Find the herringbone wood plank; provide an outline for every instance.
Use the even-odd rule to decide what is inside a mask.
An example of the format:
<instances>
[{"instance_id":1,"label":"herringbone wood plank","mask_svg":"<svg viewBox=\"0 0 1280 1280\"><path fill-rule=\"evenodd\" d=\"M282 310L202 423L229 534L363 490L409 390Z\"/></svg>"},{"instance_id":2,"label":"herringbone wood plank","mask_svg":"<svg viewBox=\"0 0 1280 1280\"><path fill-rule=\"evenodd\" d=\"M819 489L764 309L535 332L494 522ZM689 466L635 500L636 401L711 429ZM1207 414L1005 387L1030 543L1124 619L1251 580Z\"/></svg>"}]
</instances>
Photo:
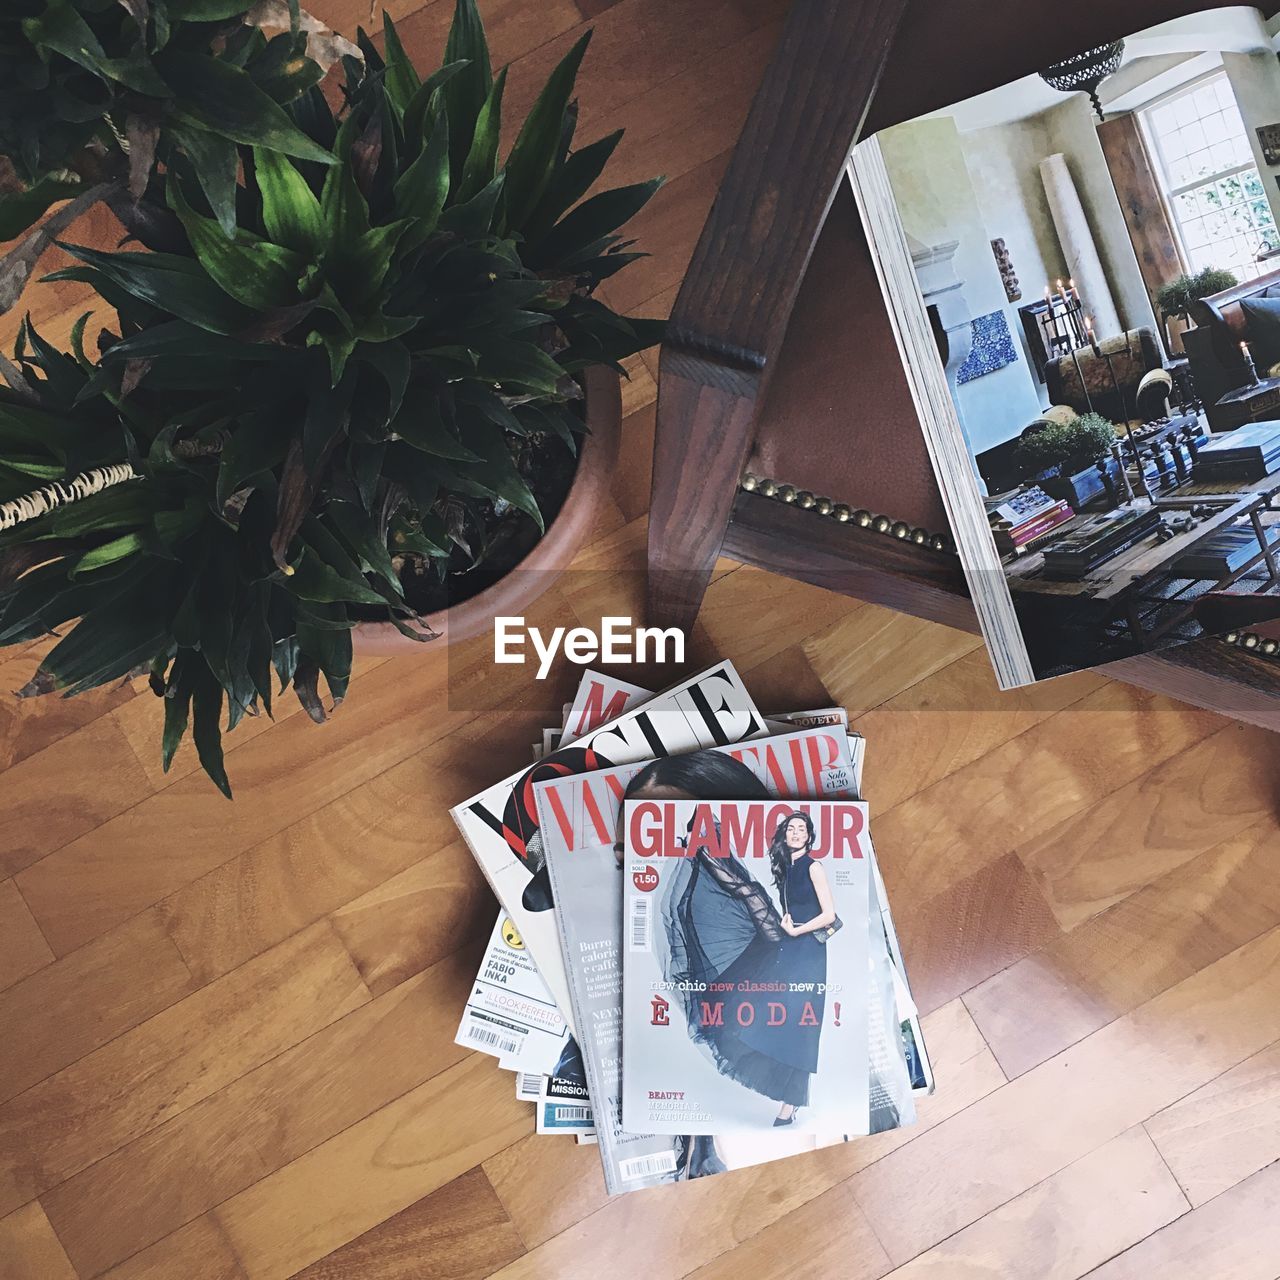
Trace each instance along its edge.
<instances>
[{"instance_id":1,"label":"herringbone wood plank","mask_svg":"<svg viewBox=\"0 0 1280 1280\"><path fill-rule=\"evenodd\" d=\"M843 701L869 737L866 782L880 851L912 965L939 1082L916 1127L693 1185L607 1201L592 1148L537 1136L505 1073L452 1044L451 1029L493 907L445 815L450 804L516 767L573 684L564 668L544 685L490 663L482 640L437 662L365 660L336 722L315 730L289 705L229 740L236 805L218 799L184 750L167 776L158 767L156 704L138 683L70 702L7 702L0 710L0 1276L46 1280L254 1280L258 1277L594 1277L623 1269L648 1277L775 1275L1079 1276L1280 1275L1277 1219L1280 914L1275 739L1087 674L1001 697L977 638L723 563L691 640L691 661L733 658L767 708ZM786 7L785 0L481 0L498 63L512 61L508 133L547 70L590 21L598 28L580 81L581 139L625 126L614 182L665 173L671 180L633 227L651 257L607 283L608 301L649 316L667 313ZM576 568L534 611L539 626L640 609L657 360L653 351L627 362L626 432L613 494ZM412 53L437 56L450 0L387 0ZM33 287L26 304L49 338L64 340L85 292L67 283ZM309 8L348 34L370 21L368 0L319 0ZM0 685L18 688L48 645L30 645L0 658ZM110 244L110 218L97 214L81 238Z\"/></svg>"}]
</instances>

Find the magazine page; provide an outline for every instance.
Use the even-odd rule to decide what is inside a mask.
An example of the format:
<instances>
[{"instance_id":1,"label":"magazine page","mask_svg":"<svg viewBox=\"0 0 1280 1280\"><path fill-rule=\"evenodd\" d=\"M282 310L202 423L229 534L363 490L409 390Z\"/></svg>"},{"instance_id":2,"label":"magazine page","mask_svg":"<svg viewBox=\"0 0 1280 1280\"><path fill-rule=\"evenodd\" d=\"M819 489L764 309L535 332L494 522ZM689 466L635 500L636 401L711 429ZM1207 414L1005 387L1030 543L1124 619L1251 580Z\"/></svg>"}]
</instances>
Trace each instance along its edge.
<instances>
[{"instance_id":1,"label":"magazine page","mask_svg":"<svg viewBox=\"0 0 1280 1280\"><path fill-rule=\"evenodd\" d=\"M561 1013L569 1011L568 993L533 790L539 780L592 771L614 765L743 741L763 734L765 723L731 663L722 661L507 778L455 807L450 813L507 916L513 921Z\"/></svg>"},{"instance_id":2,"label":"magazine page","mask_svg":"<svg viewBox=\"0 0 1280 1280\"><path fill-rule=\"evenodd\" d=\"M634 798L625 801L623 1025L626 1060L621 1096L624 1131L713 1135L787 1128L796 1133L865 1133L869 1127L867 1006L869 874L867 806L855 801L681 800Z\"/></svg>"},{"instance_id":3,"label":"magazine page","mask_svg":"<svg viewBox=\"0 0 1280 1280\"><path fill-rule=\"evenodd\" d=\"M530 1102L539 1102L541 1071L522 1068L526 1043L524 1038L514 1053L508 1048L513 1032L508 1028L502 1036L473 1034L480 1031L493 1033L492 1025L476 1021L469 1004L464 1011L454 1041L497 1057L499 1066L508 1071L517 1071L516 1096ZM577 722L586 728L594 728L641 700L652 698L653 693L634 684L625 688L594 671L587 671L581 679L576 700L586 708ZM486 988L485 974L501 972L507 963L508 939L519 935L504 911L500 910L476 974L476 988ZM555 1004L535 965L530 964L530 969L520 975L526 996L539 1005ZM531 753L535 762L558 748L562 730L548 727L543 733L543 741L535 743ZM547 1056L536 1041L532 1047L532 1061L541 1062ZM573 704L565 703L562 716L567 720ZM589 687L599 693L582 698L582 692ZM571 1035L566 1046L576 1046ZM618 705L617 696L621 689L622 705Z\"/></svg>"},{"instance_id":4,"label":"magazine page","mask_svg":"<svg viewBox=\"0 0 1280 1280\"><path fill-rule=\"evenodd\" d=\"M899 1021L901 1040L913 1093L918 1096L932 1094L934 1090L934 1075L922 1029L918 1009L911 994L909 982L886 890L874 849L874 841L870 838L873 902L878 906L883 937L891 959L896 1015Z\"/></svg>"},{"instance_id":5,"label":"magazine page","mask_svg":"<svg viewBox=\"0 0 1280 1280\"><path fill-rule=\"evenodd\" d=\"M883 1077L885 1088L892 1091L900 1063L904 1058L912 1094L922 1096L933 1093L934 1079L917 1007L912 996L887 893L879 867L872 834L868 831L867 842L871 874L871 912L879 920L871 935L871 998L874 1003L884 977L875 967L883 960L889 965L889 980L893 995L889 1013L898 1028L902 1053L891 1035L881 1054L873 1039L871 1065L873 1091L877 1073ZM866 742L860 734L849 734L848 744L855 785L851 798L863 799L862 779ZM903 1118L900 1123L910 1123L911 1119ZM905 1116L906 1108L898 1107Z\"/></svg>"},{"instance_id":6,"label":"magazine page","mask_svg":"<svg viewBox=\"0 0 1280 1280\"><path fill-rule=\"evenodd\" d=\"M474 979L454 1042L498 1057L504 1068L523 1072L544 1073L554 1069L570 1037L566 1022L527 950L517 928L506 914L500 914L492 930L479 971Z\"/></svg>"},{"instance_id":7,"label":"magazine page","mask_svg":"<svg viewBox=\"0 0 1280 1280\"><path fill-rule=\"evenodd\" d=\"M537 1103L540 1097L542 1081L546 1078L539 1073L529 1072L516 1072L515 1077L515 1095L518 1100Z\"/></svg>"},{"instance_id":8,"label":"magazine page","mask_svg":"<svg viewBox=\"0 0 1280 1280\"><path fill-rule=\"evenodd\" d=\"M769 720L798 728L833 727L848 728L848 714L844 707L831 707L810 711L797 711L769 714Z\"/></svg>"},{"instance_id":9,"label":"magazine page","mask_svg":"<svg viewBox=\"0 0 1280 1280\"><path fill-rule=\"evenodd\" d=\"M582 1056L576 1041L571 1037L560 1059L550 1074L540 1078L536 1117L536 1131L541 1134L595 1135L595 1127Z\"/></svg>"},{"instance_id":10,"label":"magazine page","mask_svg":"<svg viewBox=\"0 0 1280 1280\"><path fill-rule=\"evenodd\" d=\"M872 864L868 888L869 900L868 923L868 959L869 973L867 1013L868 1041L868 1132L874 1134L913 1123L916 1116L913 1096L916 1090L908 1054L908 1040L904 1034L894 965L884 932L873 849L868 841L868 857Z\"/></svg>"},{"instance_id":11,"label":"magazine page","mask_svg":"<svg viewBox=\"0 0 1280 1280\"><path fill-rule=\"evenodd\" d=\"M555 897L571 997L571 1013L578 1028L589 1093L602 1114L596 1118L606 1185L611 1194L777 1158L814 1147L815 1142L772 1134L731 1144L702 1141L696 1155L684 1136L625 1134L620 1124L622 949L621 815L628 786L647 772L660 778L678 773L687 788L757 787L761 794L794 797L824 795L857 797L858 773L848 753L853 740L838 730L815 729L671 759L669 766L640 764L539 783L535 789Z\"/></svg>"},{"instance_id":12,"label":"magazine page","mask_svg":"<svg viewBox=\"0 0 1280 1280\"><path fill-rule=\"evenodd\" d=\"M1272 407L1280 382L1280 343L1270 318L1280 259L1280 71L1267 26L1256 7L1226 7L1178 17L922 118L890 127L853 149L849 170L956 541L1001 686L1012 687L1211 635L1246 606L1254 622L1268 606L1280 617L1280 581L1273 549L1280 541L1280 424Z\"/></svg>"}]
</instances>

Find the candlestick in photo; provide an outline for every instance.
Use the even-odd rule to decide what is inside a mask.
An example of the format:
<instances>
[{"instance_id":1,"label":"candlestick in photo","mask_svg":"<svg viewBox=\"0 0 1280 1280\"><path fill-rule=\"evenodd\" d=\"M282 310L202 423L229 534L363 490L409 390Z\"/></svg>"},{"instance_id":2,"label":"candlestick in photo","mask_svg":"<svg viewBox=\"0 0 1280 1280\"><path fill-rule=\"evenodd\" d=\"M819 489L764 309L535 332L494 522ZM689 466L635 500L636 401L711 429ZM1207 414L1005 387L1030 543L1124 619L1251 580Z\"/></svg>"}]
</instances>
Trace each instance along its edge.
<instances>
[{"instance_id":1,"label":"candlestick in photo","mask_svg":"<svg viewBox=\"0 0 1280 1280\"><path fill-rule=\"evenodd\" d=\"M1070 353L1075 369L1077 380L1085 396L1086 406L1089 413L1094 413L1094 406L1087 382L1082 371L1077 350L1074 344Z\"/></svg>"},{"instance_id":2,"label":"candlestick in photo","mask_svg":"<svg viewBox=\"0 0 1280 1280\"><path fill-rule=\"evenodd\" d=\"M1084 321L1086 335L1095 357L1101 357L1102 352L1093 327L1093 321L1091 317L1086 317Z\"/></svg>"},{"instance_id":3,"label":"candlestick in photo","mask_svg":"<svg viewBox=\"0 0 1280 1280\"><path fill-rule=\"evenodd\" d=\"M1241 341L1240 346L1250 385L1258 385L1260 381L1248 341Z\"/></svg>"},{"instance_id":4,"label":"candlestick in photo","mask_svg":"<svg viewBox=\"0 0 1280 1280\"><path fill-rule=\"evenodd\" d=\"M1120 482L1124 493L1123 504L1128 506L1134 504L1135 494L1129 478L1121 444L1118 438L1110 447L1111 456L1117 464ZM1141 464L1139 460L1139 470L1141 470Z\"/></svg>"},{"instance_id":5,"label":"candlestick in photo","mask_svg":"<svg viewBox=\"0 0 1280 1280\"><path fill-rule=\"evenodd\" d=\"M1051 286L1046 286L1045 296L1046 306L1046 312L1042 322L1047 336L1047 345L1053 354L1057 355L1056 342L1062 335L1059 328L1056 301Z\"/></svg>"}]
</instances>

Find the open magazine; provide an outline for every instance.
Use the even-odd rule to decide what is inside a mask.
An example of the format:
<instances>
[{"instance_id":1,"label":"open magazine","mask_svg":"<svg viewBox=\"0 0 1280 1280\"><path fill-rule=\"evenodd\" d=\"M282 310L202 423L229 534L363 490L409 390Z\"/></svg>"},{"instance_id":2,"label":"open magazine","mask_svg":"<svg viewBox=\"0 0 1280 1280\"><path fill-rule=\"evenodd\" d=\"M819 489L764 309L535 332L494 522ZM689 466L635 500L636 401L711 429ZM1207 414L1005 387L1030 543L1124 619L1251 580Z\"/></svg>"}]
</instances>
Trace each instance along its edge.
<instances>
[{"instance_id":1,"label":"open magazine","mask_svg":"<svg viewBox=\"0 0 1280 1280\"><path fill-rule=\"evenodd\" d=\"M1012 687L1208 635L1248 599L1251 621L1265 597L1280 598L1274 547L1280 544L1280 425L1272 408L1280 366L1280 74L1269 28L1258 8L1213 6L1075 56L952 107L892 127L854 147L848 170L968 583L1001 687ZM1231 434L1250 422L1248 439Z\"/></svg>"},{"instance_id":2,"label":"open magazine","mask_svg":"<svg viewBox=\"0 0 1280 1280\"><path fill-rule=\"evenodd\" d=\"M843 1133L813 1137L772 1133L717 1143L693 1142L693 1135L658 1136L624 1132L621 1123L622 880L620 846L622 804L628 788L653 767L636 765L543 783L536 787L572 997L590 1093L601 1113L595 1117L607 1187L611 1194L773 1159L844 1137ZM840 711L836 728L808 730L682 757L667 764L690 784L715 788L720 774L745 770L764 794L858 796L863 740L846 736ZM904 1054L923 1063L912 1032L899 1036L898 985L878 902L868 917L871 957L867 1010L873 1043L871 1112L858 1131L877 1131L913 1120L912 1083L902 1068ZM834 716L818 712L814 718L829 720Z\"/></svg>"},{"instance_id":3,"label":"open magazine","mask_svg":"<svg viewBox=\"0 0 1280 1280\"><path fill-rule=\"evenodd\" d=\"M775 1132L780 1127L797 1134L865 1133L869 1114L867 991L870 883L866 804L854 801L665 799L643 794L625 802L623 1028L626 1057L622 1091L622 1121L625 1131L709 1135Z\"/></svg>"},{"instance_id":4,"label":"open magazine","mask_svg":"<svg viewBox=\"0 0 1280 1280\"><path fill-rule=\"evenodd\" d=\"M539 780L587 772L620 764L747 740L766 732L765 722L730 662L722 662L658 695L455 807L451 814L505 912L522 937L557 1007L571 1022L570 1003L543 844L534 801L534 786Z\"/></svg>"}]
</instances>

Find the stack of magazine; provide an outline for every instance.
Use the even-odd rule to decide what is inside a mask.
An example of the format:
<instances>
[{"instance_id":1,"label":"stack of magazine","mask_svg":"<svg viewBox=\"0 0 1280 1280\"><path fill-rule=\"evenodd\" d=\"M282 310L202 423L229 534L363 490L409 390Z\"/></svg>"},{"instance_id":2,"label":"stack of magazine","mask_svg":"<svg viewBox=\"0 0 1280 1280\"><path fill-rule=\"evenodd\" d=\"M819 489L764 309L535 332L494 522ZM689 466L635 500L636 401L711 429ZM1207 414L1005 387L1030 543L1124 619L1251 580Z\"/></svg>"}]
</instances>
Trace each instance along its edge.
<instances>
[{"instance_id":1,"label":"stack of magazine","mask_svg":"<svg viewBox=\"0 0 1280 1280\"><path fill-rule=\"evenodd\" d=\"M537 1131L598 1144L607 1191L616 1194L777 1159L914 1122L916 1095L932 1092L933 1078L860 795L865 743L841 708L762 715L732 665L725 661L659 694L590 671L558 728L547 729L530 765L451 811L501 906L458 1030L457 1043L492 1055L514 1075L516 1095L536 1104Z\"/></svg>"}]
</instances>

